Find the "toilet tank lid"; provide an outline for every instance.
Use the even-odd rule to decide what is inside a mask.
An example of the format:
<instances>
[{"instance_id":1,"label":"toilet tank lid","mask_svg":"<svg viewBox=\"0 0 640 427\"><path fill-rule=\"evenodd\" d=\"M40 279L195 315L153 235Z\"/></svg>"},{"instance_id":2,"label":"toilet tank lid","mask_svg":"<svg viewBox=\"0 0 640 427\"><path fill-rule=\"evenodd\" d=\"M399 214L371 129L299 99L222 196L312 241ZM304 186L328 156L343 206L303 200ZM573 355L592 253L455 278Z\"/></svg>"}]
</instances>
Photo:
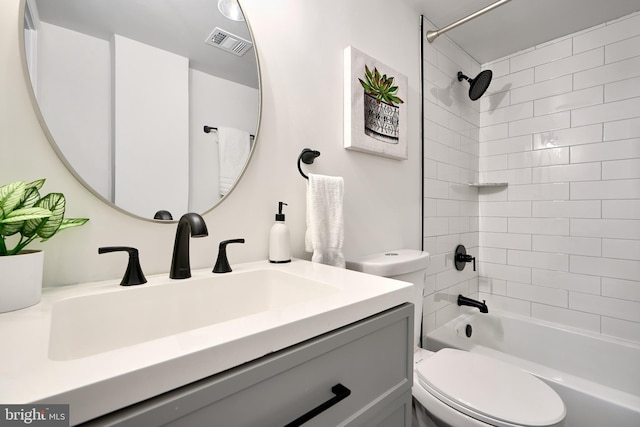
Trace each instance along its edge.
<instances>
[{"instance_id":1,"label":"toilet tank lid","mask_svg":"<svg viewBox=\"0 0 640 427\"><path fill-rule=\"evenodd\" d=\"M346 268L348 269L385 277L390 277L419 271L427 268L430 263L430 256L428 252L411 249L401 249L363 256L346 261Z\"/></svg>"}]
</instances>

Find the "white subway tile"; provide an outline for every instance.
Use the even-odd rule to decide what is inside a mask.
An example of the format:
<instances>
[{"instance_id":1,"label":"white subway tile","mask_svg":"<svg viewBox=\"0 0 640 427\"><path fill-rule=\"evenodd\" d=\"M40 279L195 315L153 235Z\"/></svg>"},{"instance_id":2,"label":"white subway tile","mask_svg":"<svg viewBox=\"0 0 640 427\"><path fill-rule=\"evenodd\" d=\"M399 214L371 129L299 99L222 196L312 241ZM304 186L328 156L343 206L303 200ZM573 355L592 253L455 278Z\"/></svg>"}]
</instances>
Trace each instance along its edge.
<instances>
[{"instance_id":1,"label":"white subway tile","mask_svg":"<svg viewBox=\"0 0 640 427\"><path fill-rule=\"evenodd\" d=\"M570 126L571 114L574 112L561 112L558 113L526 119L514 121L509 123L509 136L515 136L549 131L569 128ZM588 107L584 109L595 108L597 107ZM623 103L627 101L619 101Z\"/></svg>"},{"instance_id":2,"label":"white subway tile","mask_svg":"<svg viewBox=\"0 0 640 427\"><path fill-rule=\"evenodd\" d=\"M522 71L512 73L505 76L499 77L492 79L491 85L489 87L485 96L497 93L502 92L529 85L534 83L534 69L530 68Z\"/></svg>"},{"instance_id":3,"label":"white subway tile","mask_svg":"<svg viewBox=\"0 0 640 427\"><path fill-rule=\"evenodd\" d=\"M569 308L573 309L602 315L618 319L640 322L640 303L636 302L620 300L612 298L603 297L587 294L578 293L574 292L570 292L569 299Z\"/></svg>"},{"instance_id":4,"label":"white subway tile","mask_svg":"<svg viewBox=\"0 0 640 427\"><path fill-rule=\"evenodd\" d=\"M481 157L479 160L479 170L482 174L482 172L497 170L503 170L507 169L508 165L508 159L507 155L496 155L498 156Z\"/></svg>"},{"instance_id":5,"label":"white subway tile","mask_svg":"<svg viewBox=\"0 0 640 427\"><path fill-rule=\"evenodd\" d=\"M508 165L510 169L545 166L568 164L569 162L569 147L561 147L559 148L555 148L531 151L527 152L508 154Z\"/></svg>"},{"instance_id":6,"label":"white subway tile","mask_svg":"<svg viewBox=\"0 0 640 427\"><path fill-rule=\"evenodd\" d=\"M561 307L568 307L568 292L564 290L545 287L536 286L514 282L507 282L507 296L534 302Z\"/></svg>"},{"instance_id":7,"label":"white subway tile","mask_svg":"<svg viewBox=\"0 0 640 427\"><path fill-rule=\"evenodd\" d=\"M602 239L602 256L608 258L615 258L640 261L640 240L607 239Z\"/></svg>"},{"instance_id":8,"label":"white subway tile","mask_svg":"<svg viewBox=\"0 0 640 427\"><path fill-rule=\"evenodd\" d=\"M573 75L573 90L577 90L630 78L637 77L640 72L640 57L634 57L629 59L605 65L595 68L579 72Z\"/></svg>"},{"instance_id":9,"label":"white subway tile","mask_svg":"<svg viewBox=\"0 0 640 427\"><path fill-rule=\"evenodd\" d=\"M640 117L630 119L617 121L604 124L604 140L608 141L632 138L640 137Z\"/></svg>"},{"instance_id":10,"label":"white subway tile","mask_svg":"<svg viewBox=\"0 0 640 427\"><path fill-rule=\"evenodd\" d=\"M516 185L508 187L508 199L511 201L526 200L569 200L569 183L546 183L544 184Z\"/></svg>"},{"instance_id":11,"label":"white subway tile","mask_svg":"<svg viewBox=\"0 0 640 427\"><path fill-rule=\"evenodd\" d=\"M509 135L509 130L508 123L499 124L490 126L481 127L479 133L479 141L482 142L492 140L507 138Z\"/></svg>"},{"instance_id":12,"label":"white subway tile","mask_svg":"<svg viewBox=\"0 0 640 427\"><path fill-rule=\"evenodd\" d=\"M535 81L537 82L590 69L604 64L604 47L591 50L546 64L535 67Z\"/></svg>"},{"instance_id":13,"label":"white subway tile","mask_svg":"<svg viewBox=\"0 0 640 427\"><path fill-rule=\"evenodd\" d=\"M601 85L594 87L553 96L536 100L534 106L536 116L544 115L559 112L595 105L603 103L603 89Z\"/></svg>"},{"instance_id":14,"label":"white subway tile","mask_svg":"<svg viewBox=\"0 0 640 427\"><path fill-rule=\"evenodd\" d=\"M604 200L602 203L602 218L623 219L640 219L640 200Z\"/></svg>"},{"instance_id":15,"label":"white subway tile","mask_svg":"<svg viewBox=\"0 0 640 427\"><path fill-rule=\"evenodd\" d=\"M638 35L638 29L640 26L640 15L636 15L610 24L575 36L573 39L573 52L574 54L610 44Z\"/></svg>"},{"instance_id":16,"label":"white subway tile","mask_svg":"<svg viewBox=\"0 0 640 427\"><path fill-rule=\"evenodd\" d=\"M532 183L542 183L582 181L591 181L601 179L602 175L600 162L587 163L564 165L556 166L538 167L532 169Z\"/></svg>"},{"instance_id":17,"label":"white subway tile","mask_svg":"<svg viewBox=\"0 0 640 427\"><path fill-rule=\"evenodd\" d=\"M561 271L557 271L542 269L532 269L532 284L539 286L551 287L570 291L574 291L599 295L601 290L601 278L598 276L585 275Z\"/></svg>"},{"instance_id":18,"label":"white subway tile","mask_svg":"<svg viewBox=\"0 0 640 427\"><path fill-rule=\"evenodd\" d=\"M601 201L593 201L543 201L533 202L532 209L532 217L557 217L580 218L601 218Z\"/></svg>"},{"instance_id":19,"label":"white subway tile","mask_svg":"<svg viewBox=\"0 0 640 427\"><path fill-rule=\"evenodd\" d=\"M567 75L548 80L546 80L526 86L514 89L511 90L511 103L514 104L525 102L560 94L565 94L572 91L573 79L571 75Z\"/></svg>"},{"instance_id":20,"label":"white subway tile","mask_svg":"<svg viewBox=\"0 0 640 427\"><path fill-rule=\"evenodd\" d=\"M503 91L497 93L491 94L487 94L483 95L480 99L480 112L484 112L507 106L511 104L510 99L510 91Z\"/></svg>"},{"instance_id":21,"label":"white subway tile","mask_svg":"<svg viewBox=\"0 0 640 427\"><path fill-rule=\"evenodd\" d=\"M571 218L571 236L576 236L600 238L640 239L640 221L636 220L616 219L585 219Z\"/></svg>"},{"instance_id":22,"label":"white subway tile","mask_svg":"<svg viewBox=\"0 0 640 427\"><path fill-rule=\"evenodd\" d=\"M483 277L479 277L479 291L483 293L489 293L497 295L506 295L506 280L500 280L491 278Z\"/></svg>"},{"instance_id":23,"label":"white subway tile","mask_svg":"<svg viewBox=\"0 0 640 427\"><path fill-rule=\"evenodd\" d=\"M532 168L522 168L520 169L513 169L497 171L491 171L483 172L480 177L480 182L506 182L511 185L526 184L532 183Z\"/></svg>"},{"instance_id":24,"label":"white subway tile","mask_svg":"<svg viewBox=\"0 0 640 427\"><path fill-rule=\"evenodd\" d=\"M609 199L631 199L640 198L640 179L619 179L621 180L604 181L574 182L570 183L571 189L571 200L600 199L604 200Z\"/></svg>"},{"instance_id":25,"label":"white subway tile","mask_svg":"<svg viewBox=\"0 0 640 427\"><path fill-rule=\"evenodd\" d=\"M533 102L523 102L523 103L490 110L481 115L480 120L481 127L490 126L515 120L518 120L533 117Z\"/></svg>"},{"instance_id":26,"label":"white subway tile","mask_svg":"<svg viewBox=\"0 0 640 427\"><path fill-rule=\"evenodd\" d=\"M637 342L640 342L640 323L606 317L602 316L601 320L602 324L601 329L601 333L607 335Z\"/></svg>"},{"instance_id":27,"label":"white subway tile","mask_svg":"<svg viewBox=\"0 0 640 427\"><path fill-rule=\"evenodd\" d=\"M478 199L480 203L489 202L507 201L508 197L507 189L500 187L494 188L490 187L488 188L479 188L477 192L478 194Z\"/></svg>"},{"instance_id":28,"label":"white subway tile","mask_svg":"<svg viewBox=\"0 0 640 427\"><path fill-rule=\"evenodd\" d=\"M488 141L479 143L480 155L482 157L519 152L528 151L533 149L532 140L532 135L524 135L522 136Z\"/></svg>"},{"instance_id":29,"label":"white subway tile","mask_svg":"<svg viewBox=\"0 0 640 427\"><path fill-rule=\"evenodd\" d=\"M479 231L494 232L508 232L508 218L500 217L493 217L481 216L479 219Z\"/></svg>"},{"instance_id":30,"label":"white subway tile","mask_svg":"<svg viewBox=\"0 0 640 427\"><path fill-rule=\"evenodd\" d=\"M640 262L632 260L623 260L607 258L587 257L575 255L570 255L570 271L581 274L593 275L628 280L636 280L640 273ZM638 314L640 317L640 309Z\"/></svg>"},{"instance_id":31,"label":"white subway tile","mask_svg":"<svg viewBox=\"0 0 640 427\"><path fill-rule=\"evenodd\" d=\"M547 63L563 58L568 57L572 55L572 40L568 39L563 41L547 45L541 48L536 48L535 50L518 55L510 58L510 66L511 72L515 72Z\"/></svg>"},{"instance_id":32,"label":"white subway tile","mask_svg":"<svg viewBox=\"0 0 640 427\"><path fill-rule=\"evenodd\" d=\"M487 69L491 69L493 73L493 78L501 77L510 74L510 63L509 59L498 59L498 60L485 64L482 67L483 70Z\"/></svg>"},{"instance_id":33,"label":"white subway tile","mask_svg":"<svg viewBox=\"0 0 640 427\"><path fill-rule=\"evenodd\" d=\"M423 204L424 208L423 217L433 217L438 216L437 213L437 202L441 199L425 198Z\"/></svg>"},{"instance_id":34,"label":"white subway tile","mask_svg":"<svg viewBox=\"0 0 640 427\"><path fill-rule=\"evenodd\" d=\"M633 37L605 46L605 63L611 63L630 58L636 56L640 56L640 35Z\"/></svg>"},{"instance_id":35,"label":"white subway tile","mask_svg":"<svg viewBox=\"0 0 640 427\"><path fill-rule=\"evenodd\" d=\"M450 127L450 121L451 113L445 109L440 106L430 102L425 102L424 105L425 113L425 117L439 125L447 128Z\"/></svg>"},{"instance_id":36,"label":"white subway tile","mask_svg":"<svg viewBox=\"0 0 640 427\"><path fill-rule=\"evenodd\" d=\"M490 310L496 310L505 311L525 316L530 316L531 308L530 310L531 302L507 297L499 295L481 294L479 298L485 299Z\"/></svg>"},{"instance_id":37,"label":"white subway tile","mask_svg":"<svg viewBox=\"0 0 640 427\"><path fill-rule=\"evenodd\" d=\"M634 78L627 79L616 82L609 83L604 86L604 102L611 102L640 96L640 77L636 77Z\"/></svg>"},{"instance_id":38,"label":"white subway tile","mask_svg":"<svg viewBox=\"0 0 640 427\"><path fill-rule=\"evenodd\" d=\"M619 179L640 178L640 158L633 159L602 162L602 179ZM637 140L637 144L640 144L640 140Z\"/></svg>"},{"instance_id":39,"label":"white subway tile","mask_svg":"<svg viewBox=\"0 0 640 427\"><path fill-rule=\"evenodd\" d=\"M480 275L490 278L523 283L531 283L531 269L526 267L514 266L484 262L481 262L479 266Z\"/></svg>"},{"instance_id":40,"label":"white subway tile","mask_svg":"<svg viewBox=\"0 0 640 427\"><path fill-rule=\"evenodd\" d=\"M456 217L460 215L460 201L444 199L436 199L436 216L456 216Z\"/></svg>"},{"instance_id":41,"label":"white subway tile","mask_svg":"<svg viewBox=\"0 0 640 427\"><path fill-rule=\"evenodd\" d=\"M424 196L428 198L447 199L449 196L449 185L447 182L430 179L426 178L424 181Z\"/></svg>"},{"instance_id":42,"label":"white subway tile","mask_svg":"<svg viewBox=\"0 0 640 427\"><path fill-rule=\"evenodd\" d=\"M634 139L620 140L607 142L588 144L571 147L571 163L578 163L624 159L640 157L640 137Z\"/></svg>"},{"instance_id":43,"label":"white subway tile","mask_svg":"<svg viewBox=\"0 0 640 427\"><path fill-rule=\"evenodd\" d=\"M436 290L439 291L449 288L462 282L465 282L471 278L477 276L477 272L475 272L470 268L466 268L462 271L459 271L454 268L436 274Z\"/></svg>"},{"instance_id":44,"label":"white subway tile","mask_svg":"<svg viewBox=\"0 0 640 427\"><path fill-rule=\"evenodd\" d=\"M508 229L509 233L515 233L541 235L568 236L570 223L568 218L508 218Z\"/></svg>"},{"instance_id":45,"label":"white subway tile","mask_svg":"<svg viewBox=\"0 0 640 427\"><path fill-rule=\"evenodd\" d=\"M468 217L449 217L449 233L465 233L470 232L470 225Z\"/></svg>"},{"instance_id":46,"label":"white subway tile","mask_svg":"<svg viewBox=\"0 0 640 427\"><path fill-rule=\"evenodd\" d=\"M449 225L448 218L444 218L440 217L432 218L424 218L424 237L437 236L447 234L449 234Z\"/></svg>"},{"instance_id":47,"label":"white subway tile","mask_svg":"<svg viewBox=\"0 0 640 427\"><path fill-rule=\"evenodd\" d=\"M572 126L581 126L596 123L601 123L637 117L640 106L640 97L630 99L612 102L594 106L581 108L571 111L571 122ZM640 69L640 61L638 66Z\"/></svg>"},{"instance_id":48,"label":"white subway tile","mask_svg":"<svg viewBox=\"0 0 640 427\"><path fill-rule=\"evenodd\" d=\"M600 331L600 316L592 314L536 303L532 303L532 317L589 331L599 333Z\"/></svg>"},{"instance_id":49,"label":"white subway tile","mask_svg":"<svg viewBox=\"0 0 640 427\"><path fill-rule=\"evenodd\" d=\"M507 264L507 249L491 248L483 247L479 249L477 263L483 262L499 264Z\"/></svg>"},{"instance_id":50,"label":"white subway tile","mask_svg":"<svg viewBox=\"0 0 640 427\"><path fill-rule=\"evenodd\" d=\"M628 300L636 301L640 302L640 279L632 280L627 280L608 278L602 278L602 295L605 296Z\"/></svg>"},{"instance_id":51,"label":"white subway tile","mask_svg":"<svg viewBox=\"0 0 640 427\"><path fill-rule=\"evenodd\" d=\"M551 233L539 233L533 236L532 245L533 250L545 252L555 252L579 255L592 256L602 256L602 246L600 238L571 237L561 236L541 235ZM568 222L570 219L564 219Z\"/></svg>"},{"instance_id":52,"label":"white subway tile","mask_svg":"<svg viewBox=\"0 0 640 427\"><path fill-rule=\"evenodd\" d=\"M460 167L452 165L445 163L437 163L437 173L436 178L441 181L446 181L451 182L460 183Z\"/></svg>"},{"instance_id":53,"label":"white subway tile","mask_svg":"<svg viewBox=\"0 0 640 427\"><path fill-rule=\"evenodd\" d=\"M524 251L516 250L509 250L507 254L508 264L525 267L530 267L538 269L543 269L561 271L568 271L569 267L569 255L567 254L542 252Z\"/></svg>"},{"instance_id":54,"label":"white subway tile","mask_svg":"<svg viewBox=\"0 0 640 427\"><path fill-rule=\"evenodd\" d=\"M534 150L584 144L602 141L603 136L603 124L594 124L588 126L569 128L571 129L556 130L548 132L537 133L533 135L534 139Z\"/></svg>"},{"instance_id":55,"label":"white subway tile","mask_svg":"<svg viewBox=\"0 0 640 427\"><path fill-rule=\"evenodd\" d=\"M531 211L532 201L524 201L522 202L484 202L480 204L480 216L495 217L531 217Z\"/></svg>"},{"instance_id":56,"label":"white subway tile","mask_svg":"<svg viewBox=\"0 0 640 427\"><path fill-rule=\"evenodd\" d=\"M508 249L512 249L531 250L531 235L525 234L504 233L482 232L480 234L480 240L484 247L488 247Z\"/></svg>"}]
</instances>

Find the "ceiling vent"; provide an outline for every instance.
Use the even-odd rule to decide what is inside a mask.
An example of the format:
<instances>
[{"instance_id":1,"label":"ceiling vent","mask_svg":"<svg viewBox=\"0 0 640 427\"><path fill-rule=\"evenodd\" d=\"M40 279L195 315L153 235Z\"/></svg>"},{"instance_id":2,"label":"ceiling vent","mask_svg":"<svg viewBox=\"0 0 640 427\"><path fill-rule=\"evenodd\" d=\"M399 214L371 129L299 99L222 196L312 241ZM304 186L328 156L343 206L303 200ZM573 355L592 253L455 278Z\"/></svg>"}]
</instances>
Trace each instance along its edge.
<instances>
[{"instance_id":1,"label":"ceiling vent","mask_svg":"<svg viewBox=\"0 0 640 427\"><path fill-rule=\"evenodd\" d=\"M224 50L239 56L243 55L252 48L252 43L242 38L216 27L207 39L206 43Z\"/></svg>"}]
</instances>

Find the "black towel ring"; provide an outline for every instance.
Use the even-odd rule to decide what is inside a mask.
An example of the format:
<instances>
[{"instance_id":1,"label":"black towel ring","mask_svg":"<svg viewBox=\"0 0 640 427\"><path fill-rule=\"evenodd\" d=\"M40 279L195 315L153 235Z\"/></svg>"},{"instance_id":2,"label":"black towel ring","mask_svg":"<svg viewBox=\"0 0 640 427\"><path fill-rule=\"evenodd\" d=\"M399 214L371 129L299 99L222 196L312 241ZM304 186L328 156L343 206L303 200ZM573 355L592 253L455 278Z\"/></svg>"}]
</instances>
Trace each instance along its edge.
<instances>
[{"instance_id":1,"label":"black towel ring","mask_svg":"<svg viewBox=\"0 0 640 427\"><path fill-rule=\"evenodd\" d=\"M319 151L308 149L310 148L306 148L302 150L302 151L298 159L297 166L298 164L298 169L303 178L308 179L308 176L302 171L300 163L301 161L306 164L313 164L315 159L321 155Z\"/></svg>"}]
</instances>

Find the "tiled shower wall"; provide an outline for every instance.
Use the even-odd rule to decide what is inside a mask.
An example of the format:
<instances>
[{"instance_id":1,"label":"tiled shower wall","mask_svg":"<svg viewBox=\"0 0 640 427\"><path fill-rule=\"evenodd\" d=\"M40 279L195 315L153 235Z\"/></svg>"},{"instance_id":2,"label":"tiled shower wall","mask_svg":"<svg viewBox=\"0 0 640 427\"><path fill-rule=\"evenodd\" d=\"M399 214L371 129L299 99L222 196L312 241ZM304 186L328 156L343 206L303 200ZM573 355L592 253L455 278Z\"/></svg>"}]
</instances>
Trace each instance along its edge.
<instances>
[{"instance_id":1,"label":"tiled shower wall","mask_svg":"<svg viewBox=\"0 0 640 427\"><path fill-rule=\"evenodd\" d=\"M425 136L424 141L424 181L425 187L424 210L424 249L431 253L431 265L427 273L423 314L423 333L426 333L459 315L461 310L456 303L457 294L474 297L478 296L478 275L469 264L462 272L455 270L452 260L453 252L458 244L464 244L470 254L478 254L478 189L468 187L468 183L478 181L478 169L479 103L470 101L467 95L469 84L457 82L457 72L461 71L470 76L476 76L481 66L445 36L438 39L437 43L429 44L425 42L423 59L425 88L424 111ZM436 27L425 21L425 28Z\"/></svg>"},{"instance_id":2,"label":"tiled shower wall","mask_svg":"<svg viewBox=\"0 0 640 427\"><path fill-rule=\"evenodd\" d=\"M483 66L493 70L494 76L489 93L480 102L479 165L481 182L508 182L506 187L479 189L480 296L487 299L490 308L502 309L609 335L640 341L640 14L637 13L530 49ZM457 221L462 210L456 204L450 218ZM434 163L451 168L451 162L433 158ZM433 220L448 224L439 217L436 203ZM438 176L430 179L444 188Z\"/></svg>"}]
</instances>

